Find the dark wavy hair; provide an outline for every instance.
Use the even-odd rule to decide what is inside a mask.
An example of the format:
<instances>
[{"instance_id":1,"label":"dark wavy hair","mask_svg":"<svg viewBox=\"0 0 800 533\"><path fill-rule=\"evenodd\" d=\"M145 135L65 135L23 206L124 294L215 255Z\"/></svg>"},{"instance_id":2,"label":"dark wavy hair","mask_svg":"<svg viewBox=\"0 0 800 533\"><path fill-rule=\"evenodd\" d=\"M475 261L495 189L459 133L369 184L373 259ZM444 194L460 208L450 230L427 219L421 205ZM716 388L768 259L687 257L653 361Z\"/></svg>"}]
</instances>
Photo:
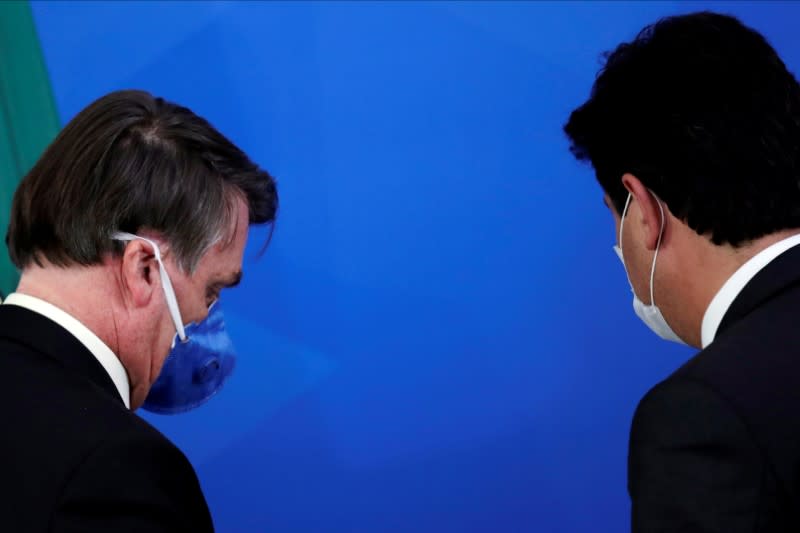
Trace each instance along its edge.
<instances>
[{"instance_id":1,"label":"dark wavy hair","mask_svg":"<svg viewBox=\"0 0 800 533\"><path fill-rule=\"evenodd\" d=\"M120 253L124 246L111 239L116 231L136 233L142 229L159 231L171 246L180 267L191 273L207 249L217 241L230 237L236 197L241 198L248 204L250 224L273 223L278 207L278 195L274 179L204 119L187 108L138 90L125 90L107 94L89 105L68 123L21 182L14 195L6 240L12 261L20 269L46 260L58 266L98 264L105 253Z\"/></svg>"},{"instance_id":2,"label":"dark wavy hair","mask_svg":"<svg viewBox=\"0 0 800 533\"><path fill-rule=\"evenodd\" d=\"M643 29L633 41L624 43L605 55L607 61L596 77L589 100L573 111L564 129L571 141L571 150L578 159L592 162L598 181L621 213L627 194L620 180L624 173L632 173L665 202L673 214L699 234L709 236L714 243L736 246L780 230L800 227L800 85L764 37L730 16L707 12L665 18Z\"/></svg>"}]
</instances>

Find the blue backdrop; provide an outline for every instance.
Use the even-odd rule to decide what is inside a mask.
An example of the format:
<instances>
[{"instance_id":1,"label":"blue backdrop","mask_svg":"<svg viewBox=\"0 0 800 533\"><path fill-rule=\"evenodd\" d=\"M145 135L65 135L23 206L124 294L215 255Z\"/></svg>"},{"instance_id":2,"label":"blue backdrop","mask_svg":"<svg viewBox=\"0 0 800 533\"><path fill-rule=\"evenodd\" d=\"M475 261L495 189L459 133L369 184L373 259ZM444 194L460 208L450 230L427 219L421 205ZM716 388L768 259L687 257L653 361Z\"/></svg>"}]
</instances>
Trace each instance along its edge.
<instances>
[{"instance_id":1,"label":"blue backdrop","mask_svg":"<svg viewBox=\"0 0 800 533\"><path fill-rule=\"evenodd\" d=\"M629 507L624 483L630 418L639 398L692 353L656 340L632 314L627 280L612 250L613 228L590 169L573 161L560 128L571 109L586 99L602 53L661 16L711 7L737 15L767 35L791 67L800 65L796 4L610 2L394 3L34 2L33 9L63 121L101 94L119 88L142 88L182 103L208 118L279 179L282 207L274 241L265 257L256 257L266 232L252 234L242 287L223 296L229 325L240 355L236 374L217 398L197 411L178 417L145 416L176 442L195 464L220 532L597 532L626 530Z\"/></svg>"}]
</instances>

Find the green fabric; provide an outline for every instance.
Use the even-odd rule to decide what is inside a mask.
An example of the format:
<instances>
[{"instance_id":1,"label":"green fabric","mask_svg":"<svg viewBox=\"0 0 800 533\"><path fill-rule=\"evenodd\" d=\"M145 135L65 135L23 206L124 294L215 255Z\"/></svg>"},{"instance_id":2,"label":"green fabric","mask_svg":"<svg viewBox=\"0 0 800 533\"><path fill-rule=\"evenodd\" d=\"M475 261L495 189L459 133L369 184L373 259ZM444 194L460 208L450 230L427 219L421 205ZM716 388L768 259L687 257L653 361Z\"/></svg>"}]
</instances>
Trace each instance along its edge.
<instances>
[{"instance_id":1,"label":"green fabric","mask_svg":"<svg viewBox=\"0 0 800 533\"><path fill-rule=\"evenodd\" d=\"M4 239L7 229L11 203L14 191L21 178L32 166L60 129L60 124L29 3L25 1L16 0L8 1L0 0L0 234L3 238L0 247L0 292L6 295L13 291L18 281L18 273L9 259Z\"/></svg>"}]
</instances>

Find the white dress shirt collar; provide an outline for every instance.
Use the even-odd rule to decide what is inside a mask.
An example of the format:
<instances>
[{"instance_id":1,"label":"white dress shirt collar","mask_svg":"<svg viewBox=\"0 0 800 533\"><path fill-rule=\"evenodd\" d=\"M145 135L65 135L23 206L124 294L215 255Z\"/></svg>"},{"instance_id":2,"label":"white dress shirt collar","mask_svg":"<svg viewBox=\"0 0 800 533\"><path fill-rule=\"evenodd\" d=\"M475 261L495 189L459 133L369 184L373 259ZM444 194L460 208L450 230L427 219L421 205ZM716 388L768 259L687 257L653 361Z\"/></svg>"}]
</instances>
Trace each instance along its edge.
<instances>
[{"instance_id":1,"label":"white dress shirt collar","mask_svg":"<svg viewBox=\"0 0 800 533\"><path fill-rule=\"evenodd\" d=\"M12 293L4 300L3 305L15 305L26 308L46 317L60 325L74 336L87 348L103 367L115 385L126 407L130 410L130 388L127 374L122 364L112 350L96 335L83 324L75 318L61 309L41 299L32 296L19 293Z\"/></svg>"},{"instance_id":2,"label":"white dress shirt collar","mask_svg":"<svg viewBox=\"0 0 800 533\"><path fill-rule=\"evenodd\" d=\"M702 348L705 348L713 342L720 324L732 303L752 278L772 261L789 249L800 244L800 233L771 245L754 256L743 265L726 281L710 303L704 315L701 328L701 338Z\"/></svg>"}]
</instances>

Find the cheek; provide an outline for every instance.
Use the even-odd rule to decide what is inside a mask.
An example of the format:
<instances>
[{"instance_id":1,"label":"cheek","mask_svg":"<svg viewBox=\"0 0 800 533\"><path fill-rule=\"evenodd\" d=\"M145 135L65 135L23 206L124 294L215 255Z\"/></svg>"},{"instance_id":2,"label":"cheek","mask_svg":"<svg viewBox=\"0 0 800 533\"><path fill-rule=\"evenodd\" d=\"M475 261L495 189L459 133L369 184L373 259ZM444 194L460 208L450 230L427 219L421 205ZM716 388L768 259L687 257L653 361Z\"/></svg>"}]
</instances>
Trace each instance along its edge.
<instances>
[{"instance_id":1,"label":"cheek","mask_svg":"<svg viewBox=\"0 0 800 533\"><path fill-rule=\"evenodd\" d=\"M198 304L194 305L190 311L183 317L184 325L192 323L196 324L203 321L206 317L208 313L208 308L206 305L206 300L205 295L202 300L200 300Z\"/></svg>"},{"instance_id":2,"label":"cheek","mask_svg":"<svg viewBox=\"0 0 800 533\"><path fill-rule=\"evenodd\" d=\"M162 346L166 338L166 341L171 343L171 338L177 334L176 328L171 316L167 315L165 320L163 320L161 324L159 341Z\"/></svg>"},{"instance_id":3,"label":"cheek","mask_svg":"<svg viewBox=\"0 0 800 533\"><path fill-rule=\"evenodd\" d=\"M168 326L161 329L159 337L153 349L151 364L151 385L155 382L171 350L172 342L174 338L176 342L181 342L175 336L175 329L170 319Z\"/></svg>"},{"instance_id":4,"label":"cheek","mask_svg":"<svg viewBox=\"0 0 800 533\"><path fill-rule=\"evenodd\" d=\"M175 284L175 291L180 313L180 318L184 325L194 322L197 322L204 317L208 309L205 305L206 297L206 287L202 280L196 279L190 280L182 280ZM174 323L171 332L175 333ZM170 325L172 323L170 317Z\"/></svg>"},{"instance_id":5,"label":"cheek","mask_svg":"<svg viewBox=\"0 0 800 533\"><path fill-rule=\"evenodd\" d=\"M646 304L650 304L650 274L652 262L652 257L648 258L646 254L642 255L642 250L638 248L631 250L629 259L626 253L626 259L630 279L636 294ZM629 249L633 246L629 244Z\"/></svg>"},{"instance_id":6,"label":"cheek","mask_svg":"<svg viewBox=\"0 0 800 533\"><path fill-rule=\"evenodd\" d=\"M176 329L172 317L166 312L159 324L157 341L154 347L154 359L159 360L165 359L171 347L172 341L176 336Z\"/></svg>"},{"instance_id":7,"label":"cheek","mask_svg":"<svg viewBox=\"0 0 800 533\"><path fill-rule=\"evenodd\" d=\"M619 241L620 224L621 220L619 216L612 209L611 212L613 223L614 232L613 237L614 243L619 246L622 244Z\"/></svg>"}]
</instances>

